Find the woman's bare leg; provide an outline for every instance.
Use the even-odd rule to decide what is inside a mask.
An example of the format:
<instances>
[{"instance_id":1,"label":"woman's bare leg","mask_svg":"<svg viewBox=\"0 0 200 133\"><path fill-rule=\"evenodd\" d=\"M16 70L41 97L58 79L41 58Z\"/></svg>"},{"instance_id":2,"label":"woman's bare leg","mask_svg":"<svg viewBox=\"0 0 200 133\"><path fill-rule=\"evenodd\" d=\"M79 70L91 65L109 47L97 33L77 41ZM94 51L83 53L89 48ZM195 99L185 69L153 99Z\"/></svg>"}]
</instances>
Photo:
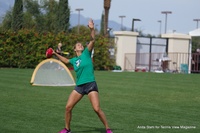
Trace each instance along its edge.
<instances>
[{"instance_id":1,"label":"woman's bare leg","mask_svg":"<svg viewBox=\"0 0 200 133\"><path fill-rule=\"evenodd\" d=\"M73 90L70 95L69 97L66 105L65 118L66 129L68 129L69 131L70 127L70 123L72 116L72 110L75 105L80 101L83 96L84 95L79 94L77 91Z\"/></svg>"},{"instance_id":2,"label":"woman's bare leg","mask_svg":"<svg viewBox=\"0 0 200 133\"><path fill-rule=\"evenodd\" d=\"M100 119L104 125L106 129L109 129L108 123L106 119L106 117L103 111L101 110L100 105L98 93L99 92L93 91L89 93L88 96L92 105L92 106L94 110L97 114Z\"/></svg>"}]
</instances>

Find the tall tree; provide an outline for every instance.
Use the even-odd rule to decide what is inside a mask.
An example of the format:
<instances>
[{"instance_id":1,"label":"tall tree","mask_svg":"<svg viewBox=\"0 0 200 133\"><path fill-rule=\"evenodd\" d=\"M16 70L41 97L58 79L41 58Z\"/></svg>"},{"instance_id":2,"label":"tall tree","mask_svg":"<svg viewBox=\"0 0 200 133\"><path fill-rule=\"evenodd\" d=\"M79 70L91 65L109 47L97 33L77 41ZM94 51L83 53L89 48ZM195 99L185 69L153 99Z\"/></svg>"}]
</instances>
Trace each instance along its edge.
<instances>
[{"instance_id":1,"label":"tall tree","mask_svg":"<svg viewBox=\"0 0 200 133\"><path fill-rule=\"evenodd\" d=\"M39 31L39 29L40 29L44 26L41 26L40 20L41 14L40 10L40 6L37 1L29 0L24 0L24 10L25 8L24 15L24 20L23 27L29 29L34 27L35 28Z\"/></svg>"},{"instance_id":2,"label":"tall tree","mask_svg":"<svg viewBox=\"0 0 200 133\"><path fill-rule=\"evenodd\" d=\"M47 1L45 5L44 5L46 9L45 18L45 23L46 27L45 25L47 31L54 32L56 32L58 27L57 28L57 24L58 20L57 15L59 11L57 10L59 9L58 6L58 2L57 2L54 0L49 0L48 3Z\"/></svg>"},{"instance_id":3,"label":"tall tree","mask_svg":"<svg viewBox=\"0 0 200 133\"><path fill-rule=\"evenodd\" d=\"M107 38L108 36L108 32L107 31L108 27L108 23L109 11L111 4L111 0L104 0L104 6L105 14L104 18L105 16L104 21L104 34Z\"/></svg>"},{"instance_id":4,"label":"tall tree","mask_svg":"<svg viewBox=\"0 0 200 133\"><path fill-rule=\"evenodd\" d=\"M15 31L17 31L22 28L23 24L23 0L15 0L12 16L12 29Z\"/></svg>"},{"instance_id":5,"label":"tall tree","mask_svg":"<svg viewBox=\"0 0 200 133\"><path fill-rule=\"evenodd\" d=\"M104 10L101 17L101 23L100 27L101 25L100 30L100 34L103 35L104 35L104 18L105 14L104 16Z\"/></svg>"},{"instance_id":6,"label":"tall tree","mask_svg":"<svg viewBox=\"0 0 200 133\"><path fill-rule=\"evenodd\" d=\"M68 31L69 25L70 27L70 21L69 23L70 19L70 9L68 5L68 0L60 0L59 2L57 20L58 23L57 24L58 32L62 31L66 31L64 32Z\"/></svg>"},{"instance_id":7,"label":"tall tree","mask_svg":"<svg viewBox=\"0 0 200 133\"><path fill-rule=\"evenodd\" d=\"M12 9L9 9L6 13L4 17L3 18L2 24L0 25L0 29L4 31L9 30L11 29L12 21Z\"/></svg>"}]
</instances>

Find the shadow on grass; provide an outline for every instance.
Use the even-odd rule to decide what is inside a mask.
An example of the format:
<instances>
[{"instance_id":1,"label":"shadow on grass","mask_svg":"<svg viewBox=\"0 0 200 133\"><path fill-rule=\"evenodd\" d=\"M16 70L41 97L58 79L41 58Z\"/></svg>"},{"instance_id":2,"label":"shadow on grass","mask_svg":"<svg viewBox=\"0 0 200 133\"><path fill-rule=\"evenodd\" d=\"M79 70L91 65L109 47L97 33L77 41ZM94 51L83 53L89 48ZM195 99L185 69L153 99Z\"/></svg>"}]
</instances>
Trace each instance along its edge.
<instances>
[{"instance_id":1,"label":"shadow on grass","mask_svg":"<svg viewBox=\"0 0 200 133\"><path fill-rule=\"evenodd\" d=\"M106 133L106 132L105 128L101 128L91 127L87 127L87 129L77 130L73 130L72 133ZM113 132L117 130L121 130L119 129L112 129ZM91 129L88 129L89 128Z\"/></svg>"},{"instance_id":2,"label":"shadow on grass","mask_svg":"<svg viewBox=\"0 0 200 133\"><path fill-rule=\"evenodd\" d=\"M97 133L105 133L106 132L104 128L92 128L90 129L85 129L84 131L84 129L80 131L76 130L71 132L76 133L94 133L92 132Z\"/></svg>"}]
</instances>

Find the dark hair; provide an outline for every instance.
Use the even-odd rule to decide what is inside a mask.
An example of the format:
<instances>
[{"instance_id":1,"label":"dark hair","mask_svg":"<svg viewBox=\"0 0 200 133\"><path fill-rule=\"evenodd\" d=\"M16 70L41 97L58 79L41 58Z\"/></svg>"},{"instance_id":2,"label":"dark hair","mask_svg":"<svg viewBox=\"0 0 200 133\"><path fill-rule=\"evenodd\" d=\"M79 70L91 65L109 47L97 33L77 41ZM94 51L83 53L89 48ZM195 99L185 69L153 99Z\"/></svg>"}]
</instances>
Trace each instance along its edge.
<instances>
[{"instance_id":1,"label":"dark hair","mask_svg":"<svg viewBox=\"0 0 200 133\"><path fill-rule=\"evenodd\" d=\"M78 42L74 45L74 49L75 49L77 44L80 43L81 44L83 43Z\"/></svg>"}]
</instances>

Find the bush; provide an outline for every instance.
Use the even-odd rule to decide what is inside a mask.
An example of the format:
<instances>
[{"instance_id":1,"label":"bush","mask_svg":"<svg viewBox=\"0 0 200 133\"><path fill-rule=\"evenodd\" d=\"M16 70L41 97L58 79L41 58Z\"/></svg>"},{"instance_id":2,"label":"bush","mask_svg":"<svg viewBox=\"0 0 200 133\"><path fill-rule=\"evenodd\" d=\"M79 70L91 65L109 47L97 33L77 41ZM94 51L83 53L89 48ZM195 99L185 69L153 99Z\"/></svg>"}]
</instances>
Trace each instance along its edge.
<instances>
[{"instance_id":1,"label":"bush","mask_svg":"<svg viewBox=\"0 0 200 133\"><path fill-rule=\"evenodd\" d=\"M71 58L76 55L75 54L73 47L77 42L81 42L84 46L90 39L88 32L84 32L79 35L72 33L66 33L62 32L57 34L54 34L49 32L41 34L33 30L30 30L24 29L17 32L17 33L9 31L3 32L0 33L0 66L3 67L29 68L33 68L43 60L46 59L45 54L46 50L50 47L56 49L59 42L63 43L63 47L62 50L65 51L69 52L70 54L69 58ZM109 42L108 39L102 36L97 36L96 38L95 47L94 62L94 66L95 70L99 70L103 68L106 69L114 65L114 60L110 59L109 56L108 46Z\"/></svg>"}]
</instances>

